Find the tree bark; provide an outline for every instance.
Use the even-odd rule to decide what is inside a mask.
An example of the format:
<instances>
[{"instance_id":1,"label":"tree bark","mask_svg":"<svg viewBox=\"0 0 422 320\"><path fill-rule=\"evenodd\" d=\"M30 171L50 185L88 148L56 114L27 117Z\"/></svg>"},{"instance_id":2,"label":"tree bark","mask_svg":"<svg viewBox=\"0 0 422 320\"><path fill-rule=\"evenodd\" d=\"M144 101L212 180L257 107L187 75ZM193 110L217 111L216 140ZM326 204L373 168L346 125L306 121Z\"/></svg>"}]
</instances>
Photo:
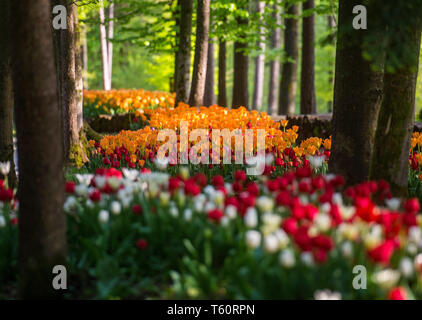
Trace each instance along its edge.
<instances>
[{"instance_id":1,"label":"tree bark","mask_svg":"<svg viewBox=\"0 0 422 320\"><path fill-rule=\"evenodd\" d=\"M204 106L211 106L215 104L215 94L214 90L215 80L215 46L214 42L210 41L208 47L207 65L206 80L204 98Z\"/></svg>"},{"instance_id":2,"label":"tree bark","mask_svg":"<svg viewBox=\"0 0 422 320\"><path fill-rule=\"evenodd\" d=\"M210 0L198 0L197 7L197 27L196 32L195 53L193 71L192 82L189 100L189 105L194 106L202 106L204 100L205 84L207 68L208 45L209 39L210 15Z\"/></svg>"},{"instance_id":3,"label":"tree bark","mask_svg":"<svg viewBox=\"0 0 422 320\"><path fill-rule=\"evenodd\" d=\"M280 68L280 63L278 59L273 59L270 64L269 94L268 97L268 114L273 115L277 115L278 97L278 87ZM281 31L279 27L276 27L273 32L271 40L271 47L274 51L280 49L281 45ZM280 8L278 5L274 5L273 8L274 12L273 13L273 17L278 25L282 24L281 23L281 17Z\"/></svg>"},{"instance_id":4,"label":"tree bark","mask_svg":"<svg viewBox=\"0 0 422 320\"><path fill-rule=\"evenodd\" d=\"M13 33L13 72L15 88L15 110L19 157L19 251L20 273L20 292L22 298L54 298L62 295L63 291L52 289L52 272L54 265L66 265L66 222L63 210L64 190L62 133L61 122L57 101L57 88L51 25L50 0L38 0L36 1L12 1Z\"/></svg>"},{"instance_id":5,"label":"tree bark","mask_svg":"<svg viewBox=\"0 0 422 320\"><path fill-rule=\"evenodd\" d=\"M419 59L421 40L421 30L419 25L416 29L400 33L399 43L392 43L391 48L400 48L404 41L413 48L404 67L395 71L394 73L385 73L384 78L384 96L379 113L377 128L375 135L374 148L371 163L370 178L378 180L383 179L390 183L391 188L394 195L406 197L408 194L408 181L409 159L410 140L413 132L415 108L415 101L417 78L419 66ZM387 49L387 64L390 57Z\"/></svg>"},{"instance_id":6,"label":"tree bark","mask_svg":"<svg viewBox=\"0 0 422 320\"><path fill-rule=\"evenodd\" d=\"M293 115L295 112L295 104L297 89L297 76L299 43L298 42L299 22L297 18L285 18L285 26L284 43L286 56L287 60L283 63L282 70L282 75L280 83L279 98L279 114L284 115ZM299 8L297 4L292 4L287 9L287 13L290 15L298 16L299 12Z\"/></svg>"},{"instance_id":7,"label":"tree bark","mask_svg":"<svg viewBox=\"0 0 422 320\"><path fill-rule=\"evenodd\" d=\"M77 110L76 114L77 128L78 134L80 133L83 125L83 64L81 34L81 29L78 17L77 6L73 6L74 14L75 41L75 72L76 94L76 102L77 106L76 110Z\"/></svg>"},{"instance_id":8,"label":"tree bark","mask_svg":"<svg viewBox=\"0 0 422 320\"><path fill-rule=\"evenodd\" d=\"M226 74L227 69L226 64L226 41L220 39L219 44L218 68L218 104L219 106L228 107L227 95Z\"/></svg>"},{"instance_id":9,"label":"tree bark","mask_svg":"<svg viewBox=\"0 0 422 320\"><path fill-rule=\"evenodd\" d=\"M336 44L335 41L336 26L335 19L333 15L329 15L328 18L328 27L330 34L331 32L330 39L331 43L334 48ZM333 63L332 64L330 59L329 69L328 73L329 73L328 79L329 83L329 85L332 89L334 86L334 63ZM333 107L333 103L332 98L327 104L327 108L328 112L332 112ZM333 57L333 61L334 61L335 57Z\"/></svg>"},{"instance_id":10,"label":"tree bark","mask_svg":"<svg viewBox=\"0 0 422 320\"><path fill-rule=\"evenodd\" d=\"M180 27L178 47L176 68L177 68L175 85L176 95L176 107L179 102L188 103L190 87L190 77L191 55L191 44L192 22L193 5L192 0L180 0L180 10L181 14L180 21Z\"/></svg>"},{"instance_id":11,"label":"tree bark","mask_svg":"<svg viewBox=\"0 0 422 320\"><path fill-rule=\"evenodd\" d=\"M108 53L108 60L110 88L112 87L112 79L113 59L113 44L112 40L114 39L114 6L115 6L113 2L111 2L109 6L108 13L109 14L108 29L107 45Z\"/></svg>"},{"instance_id":12,"label":"tree bark","mask_svg":"<svg viewBox=\"0 0 422 320\"><path fill-rule=\"evenodd\" d=\"M265 64L265 54L263 53L265 50L265 29L263 26L263 16L265 8L265 2L257 0L257 12L260 16L260 22L261 26L259 29L260 35L260 39L257 44L259 49L262 53L259 54L255 59L255 69L254 90L252 106L253 109L257 110L262 106L262 102L264 86Z\"/></svg>"},{"instance_id":13,"label":"tree bark","mask_svg":"<svg viewBox=\"0 0 422 320\"><path fill-rule=\"evenodd\" d=\"M316 112L315 76L315 51L314 47L315 33L315 16L312 12L312 15L303 18L302 35L302 43L301 78L301 95L300 102L301 100L300 108L301 114L315 114ZM303 11L315 9L314 0L308 0L302 3Z\"/></svg>"},{"instance_id":14,"label":"tree bark","mask_svg":"<svg viewBox=\"0 0 422 320\"><path fill-rule=\"evenodd\" d=\"M104 5L103 0L99 0L99 9L100 27L99 25L100 31L100 41L102 61L103 86L105 91L111 90L110 72L108 54L108 47L107 34L105 22L105 18Z\"/></svg>"},{"instance_id":15,"label":"tree bark","mask_svg":"<svg viewBox=\"0 0 422 320\"><path fill-rule=\"evenodd\" d=\"M239 41L235 41L234 46L234 72L233 85L232 104L232 108L238 108L242 106L248 108L249 104L248 72L249 70L249 61L247 53L245 51L248 47L244 34ZM238 18L237 21L239 25L248 26L248 19L244 18Z\"/></svg>"},{"instance_id":16,"label":"tree bark","mask_svg":"<svg viewBox=\"0 0 422 320\"><path fill-rule=\"evenodd\" d=\"M61 53L62 65L63 68L59 71L63 74L62 90L64 101L62 115L63 115L64 129L64 153L65 159L69 159L71 150L75 145L79 145L79 136L78 115L80 106L78 104L78 96L79 94L77 90L78 85L76 77L76 65L75 24L75 11L77 15L76 5L71 4L67 6L67 29L62 31L62 49Z\"/></svg>"},{"instance_id":17,"label":"tree bark","mask_svg":"<svg viewBox=\"0 0 422 320\"><path fill-rule=\"evenodd\" d=\"M14 160L13 124L13 92L10 45L11 37L10 38L11 29L10 25L12 22L10 18L10 4L9 0L2 1L0 3L0 162L10 162L11 167L8 176L8 181L9 187L14 188L17 182ZM0 173L0 180L5 178Z\"/></svg>"},{"instance_id":18,"label":"tree bark","mask_svg":"<svg viewBox=\"0 0 422 320\"><path fill-rule=\"evenodd\" d=\"M383 90L383 72L374 71L371 67L371 63L363 58L363 50L364 36L368 30L355 30L351 27L354 16L352 11L354 6L361 3L356 0L340 0L339 5L338 34L336 61L333 120L332 151L329 163L329 168L331 172L343 175L346 180L347 184L353 184L367 180L369 174L370 162L379 109L381 105ZM376 18L377 11L368 6L368 21ZM382 61L377 61L381 66L378 70L382 70Z\"/></svg>"},{"instance_id":19,"label":"tree bark","mask_svg":"<svg viewBox=\"0 0 422 320\"><path fill-rule=\"evenodd\" d=\"M83 74L83 87L84 89L88 89L89 88L88 79L88 50L87 33L85 29L85 27L82 32L82 54Z\"/></svg>"}]
</instances>

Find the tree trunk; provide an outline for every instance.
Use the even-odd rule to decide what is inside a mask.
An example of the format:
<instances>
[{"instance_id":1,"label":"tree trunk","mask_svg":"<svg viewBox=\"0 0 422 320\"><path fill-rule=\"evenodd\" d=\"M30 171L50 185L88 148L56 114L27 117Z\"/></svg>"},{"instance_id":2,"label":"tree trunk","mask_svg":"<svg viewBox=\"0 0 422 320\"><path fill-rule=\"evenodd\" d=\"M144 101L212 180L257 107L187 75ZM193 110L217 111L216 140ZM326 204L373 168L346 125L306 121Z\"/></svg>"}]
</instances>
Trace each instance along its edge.
<instances>
[{"instance_id":1,"label":"tree trunk","mask_svg":"<svg viewBox=\"0 0 422 320\"><path fill-rule=\"evenodd\" d=\"M110 72L108 54L108 45L106 27L105 22L105 18L104 5L103 0L99 0L99 6L100 4L99 10L100 24L99 29L100 27L100 41L102 61L103 86L105 91L111 90Z\"/></svg>"},{"instance_id":2,"label":"tree trunk","mask_svg":"<svg viewBox=\"0 0 422 320\"><path fill-rule=\"evenodd\" d=\"M179 57L178 59L179 50L181 22L181 0L177 0L177 4L174 14L173 12L175 19L175 35L174 48L173 46L174 52L174 72L173 76L170 80L170 92L176 92L178 75L178 69L179 71L178 63Z\"/></svg>"},{"instance_id":3,"label":"tree trunk","mask_svg":"<svg viewBox=\"0 0 422 320\"><path fill-rule=\"evenodd\" d=\"M358 183L368 179L371 155L373 146L375 130L383 93L383 73L374 71L371 67L371 63L363 58L363 49L364 37L368 30L356 30L351 27L354 16L353 7L361 3L356 0L340 0L339 5L338 34L336 61L333 120L332 151L329 163L330 171L344 176L348 184ZM368 6L368 21L376 18L377 11ZM382 66L382 61L377 62Z\"/></svg>"},{"instance_id":4,"label":"tree trunk","mask_svg":"<svg viewBox=\"0 0 422 320\"><path fill-rule=\"evenodd\" d=\"M78 17L77 6L73 6L74 14L75 41L75 72L76 94L76 99L77 109L76 107L77 129L79 134L81 130L83 125L83 64L81 36L81 29Z\"/></svg>"},{"instance_id":5,"label":"tree trunk","mask_svg":"<svg viewBox=\"0 0 422 320\"><path fill-rule=\"evenodd\" d=\"M205 84L207 68L208 45L209 39L210 15L210 0L198 0L197 7L197 27L196 32L195 53L193 71L191 90L189 100L189 104L192 106L202 106L204 100Z\"/></svg>"},{"instance_id":6,"label":"tree trunk","mask_svg":"<svg viewBox=\"0 0 422 320\"><path fill-rule=\"evenodd\" d=\"M79 107L78 102L79 98L77 89L78 85L76 77L76 63L75 26L74 21L75 11L77 15L77 8L73 8L77 5L67 5L67 29L62 31L62 47L61 56L63 69L59 71L63 74L62 93L64 92L63 116L64 128L64 153L65 159L69 159L75 145L79 145L79 132L78 119Z\"/></svg>"},{"instance_id":7,"label":"tree trunk","mask_svg":"<svg viewBox=\"0 0 422 320\"><path fill-rule=\"evenodd\" d=\"M83 29L82 38L82 54L83 74L83 87L84 89L88 89L89 88L88 81L88 50L87 33L85 28Z\"/></svg>"},{"instance_id":8,"label":"tree trunk","mask_svg":"<svg viewBox=\"0 0 422 320\"><path fill-rule=\"evenodd\" d=\"M219 44L218 67L218 104L219 106L228 107L227 95L226 76L226 41L220 39Z\"/></svg>"},{"instance_id":9,"label":"tree trunk","mask_svg":"<svg viewBox=\"0 0 422 320\"><path fill-rule=\"evenodd\" d=\"M5 162L9 161L11 166L8 176L8 181L9 187L14 188L17 182L14 161L13 125L13 88L12 79L10 43L11 39L10 35L11 31L10 6L9 0L5 1L0 1L0 162ZM0 174L0 179L6 178L4 177Z\"/></svg>"},{"instance_id":10,"label":"tree trunk","mask_svg":"<svg viewBox=\"0 0 422 320\"><path fill-rule=\"evenodd\" d=\"M384 96L379 113L377 128L375 136L374 147L371 163L370 178L378 180L383 179L390 183L391 188L394 195L406 197L408 193L408 181L409 159L410 140L413 132L415 107L415 101L417 77L419 66L419 59L421 39L421 30L419 25L416 30L412 30L400 33L399 43L392 44L391 48L399 48L404 41L414 48L409 54L408 59L403 68L397 70L393 73L385 73L384 78ZM387 49L387 64L389 58Z\"/></svg>"},{"instance_id":11,"label":"tree trunk","mask_svg":"<svg viewBox=\"0 0 422 320\"><path fill-rule=\"evenodd\" d=\"M278 90L278 85L280 69L280 63L278 59L273 59L270 64L269 94L268 97L268 114L273 115L277 115L278 98L277 100ZM280 49L281 45L281 31L279 27L276 27L273 32L271 40L271 49L276 50ZM274 12L273 17L277 24L277 25L281 25L281 17L280 8L278 5L274 5L273 8Z\"/></svg>"},{"instance_id":12,"label":"tree trunk","mask_svg":"<svg viewBox=\"0 0 422 320\"><path fill-rule=\"evenodd\" d=\"M236 41L234 44L234 72L233 85L232 104L232 108L238 108L242 106L248 108L249 104L248 72L249 70L249 61L247 53L245 51L248 47L247 41L245 35L243 35L241 41ZM248 23L248 18L238 18L238 24L243 26L246 30Z\"/></svg>"},{"instance_id":13,"label":"tree trunk","mask_svg":"<svg viewBox=\"0 0 422 320\"><path fill-rule=\"evenodd\" d=\"M180 28L177 58L177 70L176 74L177 78L175 82L176 96L176 107L179 102L188 103L190 87L190 78L191 56L191 44L192 22L193 5L192 0L180 0L180 10L181 14L180 23Z\"/></svg>"},{"instance_id":14,"label":"tree trunk","mask_svg":"<svg viewBox=\"0 0 422 320\"><path fill-rule=\"evenodd\" d=\"M112 77L113 57L113 44L112 40L114 39L114 4L115 3L111 2L108 11L109 11L108 34L107 44L108 54L108 60L110 88L112 87Z\"/></svg>"},{"instance_id":15,"label":"tree trunk","mask_svg":"<svg viewBox=\"0 0 422 320\"><path fill-rule=\"evenodd\" d=\"M301 84L300 110L301 114L316 114L315 78L315 51L314 47L315 33L314 26L315 28L315 15L313 14L303 18L302 37ZM304 13L307 10L315 10L314 0L308 0L302 3Z\"/></svg>"},{"instance_id":16,"label":"tree trunk","mask_svg":"<svg viewBox=\"0 0 422 320\"><path fill-rule=\"evenodd\" d=\"M205 90L204 97L204 106L211 106L215 104L215 94L214 90L215 76L215 45L214 43L210 41L208 47L207 67L206 78Z\"/></svg>"},{"instance_id":17,"label":"tree trunk","mask_svg":"<svg viewBox=\"0 0 422 320\"><path fill-rule=\"evenodd\" d=\"M279 114L284 115L293 115L295 112L295 104L297 89L298 48L299 44L298 40L299 24L298 19L292 18L286 18L285 23L284 46L287 60L283 63L282 70L282 75L280 83L279 102ZM299 8L297 4L293 4L288 7L287 12L290 15L298 16L299 12Z\"/></svg>"},{"instance_id":18,"label":"tree trunk","mask_svg":"<svg viewBox=\"0 0 422 320\"><path fill-rule=\"evenodd\" d=\"M254 92L252 105L253 109L257 110L262 106L262 102L264 86L265 64L265 53L260 53L255 60L255 71L254 88ZM258 47L261 52L265 52L265 29L263 26L263 18L265 7L265 2L257 0L257 11L260 16L260 25L261 23L260 31L260 39L258 43Z\"/></svg>"},{"instance_id":19,"label":"tree trunk","mask_svg":"<svg viewBox=\"0 0 422 320\"><path fill-rule=\"evenodd\" d=\"M335 41L336 25L334 16L330 15L328 17L328 27L330 34L330 42L334 48L336 44ZM328 73L329 73L328 79L330 88L334 88L334 63L331 63L331 59L330 61ZM332 112L333 107L333 103L332 99L329 100L327 104L327 108L328 112ZM333 57L333 62L335 58L336 57Z\"/></svg>"},{"instance_id":20,"label":"tree trunk","mask_svg":"<svg viewBox=\"0 0 422 320\"><path fill-rule=\"evenodd\" d=\"M54 265L66 265L66 222L63 210L64 190L62 135L61 121L57 101L57 88L51 25L50 0L38 0L36 1L12 1L13 33L14 48L13 55L15 94L15 110L19 157L19 242L20 288L21 298L52 298L61 296L64 291L52 289L52 272Z\"/></svg>"}]
</instances>

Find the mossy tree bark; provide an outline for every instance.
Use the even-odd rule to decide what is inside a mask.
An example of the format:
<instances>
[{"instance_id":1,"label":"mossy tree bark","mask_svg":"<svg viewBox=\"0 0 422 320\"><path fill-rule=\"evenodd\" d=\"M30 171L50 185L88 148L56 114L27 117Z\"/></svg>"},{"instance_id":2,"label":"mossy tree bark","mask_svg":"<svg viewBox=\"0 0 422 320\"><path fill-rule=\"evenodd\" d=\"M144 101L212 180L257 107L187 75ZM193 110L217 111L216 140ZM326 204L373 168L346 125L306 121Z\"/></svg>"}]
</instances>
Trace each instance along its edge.
<instances>
[{"instance_id":1,"label":"mossy tree bark","mask_svg":"<svg viewBox=\"0 0 422 320\"><path fill-rule=\"evenodd\" d=\"M279 115L293 115L295 112L295 104L297 89L297 78L298 60L299 44L298 40L299 28L299 20L296 18L290 17L285 19L284 47L285 47L286 56L288 60L283 63L282 70L282 74L280 82L279 99ZM297 17L299 13L299 8L298 4L293 3L286 9L288 15Z\"/></svg>"},{"instance_id":2,"label":"mossy tree bark","mask_svg":"<svg viewBox=\"0 0 422 320\"><path fill-rule=\"evenodd\" d=\"M308 0L302 3L302 12L307 15L303 18L302 29L302 48L301 71L300 114L315 114L316 112L315 76L315 43L314 45L315 37L315 17L314 13L310 14L307 12L315 9L314 0Z\"/></svg>"},{"instance_id":3,"label":"mossy tree bark","mask_svg":"<svg viewBox=\"0 0 422 320\"><path fill-rule=\"evenodd\" d=\"M197 5L197 23L196 34L195 51L192 80L190 96L189 97L189 104L192 106L202 106L204 101L205 85L207 69L208 46L209 38L210 16L210 0L198 0Z\"/></svg>"},{"instance_id":4,"label":"mossy tree bark","mask_svg":"<svg viewBox=\"0 0 422 320\"><path fill-rule=\"evenodd\" d=\"M64 193L62 125L58 107L56 74L54 64L54 55L51 25L50 0L38 0L36 1L12 1L13 33L13 73L15 89L15 114L18 143L20 177L19 182L19 240L20 290L21 298L53 298L60 297L63 291L52 289L52 270L54 265L66 265L66 222L63 210Z\"/></svg>"},{"instance_id":5,"label":"mossy tree bark","mask_svg":"<svg viewBox=\"0 0 422 320\"><path fill-rule=\"evenodd\" d=\"M191 43L192 21L193 5L192 0L179 0L180 10L180 26L178 46L176 66L177 70L175 77L175 83L176 99L175 101L176 107L179 102L188 103L190 86L190 77L191 55Z\"/></svg>"},{"instance_id":6,"label":"mossy tree bark","mask_svg":"<svg viewBox=\"0 0 422 320\"><path fill-rule=\"evenodd\" d=\"M392 73L386 72L384 76L384 98L380 109L371 164L370 179L383 179L390 183L394 195L399 196L407 196L408 192L408 177L410 140L413 132L415 108L415 101L417 77L419 65L419 59L421 40L421 29L419 25L416 29L410 30L401 34L400 41L406 41L409 46L413 48L403 68L397 69ZM391 45L396 48L402 47L400 43L396 44ZM390 57L387 52L387 64Z\"/></svg>"},{"instance_id":7,"label":"mossy tree bark","mask_svg":"<svg viewBox=\"0 0 422 320\"><path fill-rule=\"evenodd\" d=\"M14 188L17 182L14 160L13 124L13 91L10 46L10 34L11 30L10 27L11 22L10 17L10 4L9 0L1 0L0 3L0 162L5 162L9 161L11 165L10 171L8 177L8 181L9 187ZM6 178L0 174L0 179Z\"/></svg>"},{"instance_id":8,"label":"mossy tree bark","mask_svg":"<svg viewBox=\"0 0 422 320\"><path fill-rule=\"evenodd\" d=\"M220 38L219 42L218 65L218 104L219 106L228 107L227 95L226 76L226 69L227 71L226 62L226 56L227 52L226 47L226 41Z\"/></svg>"},{"instance_id":9,"label":"mossy tree bark","mask_svg":"<svg viewBox=\"0 0 422 320\"><path fill-rule=\"evenodd\" d=\"M353 10L354 6L362 4L359 0L339 0L338 39L336 57L335 86L334 98L332 148L329 164L330 171L344 176L348 184L358 183L368 179L376 125L383 94L383 72L374 71L372 63L363 58L364 37L368 30L354 30L352 22L354 17ZM377 11L371 5L371 1L368 1L368 21L376 19ZM381 58L378 62L378 70L383 70Z\"/></svg>"}]
</instances>

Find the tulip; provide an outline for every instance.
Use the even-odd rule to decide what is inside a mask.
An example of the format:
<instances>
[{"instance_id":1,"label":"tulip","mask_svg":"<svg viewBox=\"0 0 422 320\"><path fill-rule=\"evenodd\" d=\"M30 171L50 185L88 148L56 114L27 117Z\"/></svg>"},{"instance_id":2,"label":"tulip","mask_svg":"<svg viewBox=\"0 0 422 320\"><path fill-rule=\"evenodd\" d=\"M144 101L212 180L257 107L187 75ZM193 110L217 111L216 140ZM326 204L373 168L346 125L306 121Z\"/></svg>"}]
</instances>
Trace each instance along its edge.
<instances>
[{"instance_id":1,"label":"tulip","mask_svg":"<svg viewBox=\"0 0 422 320\"><path fill-rule=\"evenodd\" d=\"M279 242L277 238L274 234L270 234L264 237L264 248L267 253L272 253L276 252L279 248Z\"/></svg>"},{"instance_id":2,"label":"tulip","mask_svg":"<svg viewBox=\"0 0 422 320\"><path fill-rule=\"evenodd\" d=\"M282 266L286 268L292 268L295 264L295 257L294 253L292 249L285 249L281 251L279 257L279 261Z\"/></svg>"},{"instance_id":3,"label":"tulip","mask_svg":"<svg viewBox=\"0 0 422 320\"><path fill-rule=\"evenodd\" d=\"M228 205L225 209L225 215L230 219L235 219L237 215L237 211L236 207L232 205Z\"/></svg>"},{"instance_id":4,"label":"tulip","mask_svg":"<svg viewBox=\"0 0 422 320\"><path fill-rule=\"evenodd\" d=\"M258 216L257 212L255 208L251 207L252 208L248 208L246 214L244 218L245 224L248 228L255 228L258 224Z\"/></svg>"},{"instance_id":5,"label":"tulip","mask_svg":"<svg viewBox=\"0 0 422 320\"><path fill-rule=\"evenodd\" d=\"M108 222L109 220L109 212L105 210L101 210L99 213L98 218L100 222L100 223L104 224Z\"/></svg>"},{"instance_id":6,"label":"tulip","mask_svg":"<svg viewBox=\"0 0 422 320\"><path fill-rule=\"evenodd\" d=\"M3 215L0 215L0 228L2 228L6 226L6 221Z\"/></svg>"},{"instance_id":7,"label":"tulip","mask_svg":"<svg viewBox=\"0 0 422 320\"><path fill-rule=\"evenodd\" d=\"M256 248L260 245L261 241L261 233L255 230L250 230L246 232L245 238L247 246L252 249Z\"/></svg>"},{"instance_id":8,"label":"tulip","mask_svg":"<svg viewBox=\"0 0 422 320\"><path fill-rule=\"evenodd\" d=\"M411 278L414 272L413 263L412 259L408 257L405 257L400 260L399 267L400 271L405 278Z\"/></svg>"},{"instance_id":9,"label":"tulip","mask_svg":"<svg viewBox=\"0 0 422 320\"><path fill-rule=\"evenodd\" d=\"M110 209L111 213L115 215L119 215L121 212L121 206L120 202L116 201L113 201L111 204Z\"/></svg>"},{"instance_id":10,"label":"tulip","mask_svg":"<svg viewBox=\"0 0 422 320\"><path fill-rule=\"evenodd\" d=\"M0 162L0 172L3 176L7 176L9 174L10 170L10 162L8 161L6 162Z\"/></svg>"}]
</instances>

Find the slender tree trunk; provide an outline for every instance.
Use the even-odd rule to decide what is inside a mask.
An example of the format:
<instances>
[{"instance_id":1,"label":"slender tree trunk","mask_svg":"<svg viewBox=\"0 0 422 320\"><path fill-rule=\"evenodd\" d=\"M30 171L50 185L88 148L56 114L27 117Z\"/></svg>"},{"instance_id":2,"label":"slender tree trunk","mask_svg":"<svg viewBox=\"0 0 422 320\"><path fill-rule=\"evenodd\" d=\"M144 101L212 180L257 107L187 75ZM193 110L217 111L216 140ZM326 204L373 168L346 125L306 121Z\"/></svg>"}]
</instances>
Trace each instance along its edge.
<instances>
[{"instance_id":1,"label":"slender tree trunk","mask_svg":"<svg viewBox=\"0 0 422 320\"><path fill-rule=\"evenodd\" d=\"M177 78L175 82L176 87L176 107L179 102L188 103L190 87L190 78L191 56L191 44L192 22L193 4L192 0L180 0L180 10L181 14L180 21L180 27L177 57L177 70L176 74Z\"/></svg>"},{"instance_id":2,"label":"slender tree trunk","mask_svg":"<svg viewBox=\"0 0 422 320\"><path fill-rule=\"evenodd\" d=\"M78 114L78 99L79 101L77 89L78 85L76 77L76 60L75 29L74 18L75 14L74 9L77 13L75 5L67 5L67 29L62 30L62 49L61 56L63 69L59 71L63 74L62 90L65 94L63 107L64 137L64 151L65 159L69 159L75 145L79 145Z\"/></svg>"},{"instance_id":3,"label":"slender tree trunk","mask_svg":"<svg viewBox=\"0 0 422 320\"><path fill-rule=\"evenodd\" d=\"M245 51L248 47L247 41L243 35L243 40L234 42L234 74L233 85L232 104L232 108L238 108L242 106L248 108L249 106L249 94L248 81L249 61L247 53ZM248 24L248 19L244 18L238 18L238 24L246 28ZM248 8L242 8L246 10Z\"/></svg>"},{"instance_id":4,"label":"slender tree trunk","mask_svg":"<svg viewBox=\"0 0 422 320\"><path fill-rule=\"evenodd\" d=\"M88 81L88 50L87 33L85 28L83 29L82 38L82 54L83 74L83 87L84 89L88 89L89 88Z\"/></svg>"},{"instance_id":5,"label":"slender tree trunk","mask_svg":"<svg viewBox=\"0 0 422 320\"><path fill-rule=\"evenodd\" d=\"M268 97L268 114L273 115L277 114L278 99L278 87L280 68L280 63L278 59L273 59L270 64L269 94ZM279 27L276 27L273 32L271 40L271 49L276 50L280 49L281 45L281 31ZM274 11L273 16L278 26L281 24L281 17L280 8L278 5L274 5L273 8Z\"/></svg>"},{"instance_id":6,"label":"slender tree trunk","mask_svg":"<svg viewBox=\"0 0 422 320\"><path fill-rule=\"evenodd\" d=\"M12 1L13 33L13 57L15 93L15 110L19 157L19 242L20 288L21 298L49 298L61 296L64 291L52 289L52 272L54 265L66 265L66 222L63 210L64 186L61 128L61 121L57 101L57 87L51 25L51 9L49 0L39 0L35 1Z\"/></svg>"},{"instance_id":7,"label":"slender tree trunk","mask_svg":"<svg viewBox=\"0 0 422 320\"><path fill-rule=\"evenodd\" d=\"M262 106L262 102L264 87L265 63L265 53L260 53L255 60L255 71L254 88L254 92L252 106L253 109L257 110ZM260 39L258 43L258 47L261 52L265 52L265 29L262 25L260 28ZM260 24L263 25L263 16L265 9L265 2L257 0L257 11L260 16Z\"/></svg>"},{"instance_id":8,"label":"slender tree trunk","mask_svg":"<svg viewBox=\"0 0 422 320\"><path fill-rule=\"evenodd\" d=\"M395 196L402 196L406 197L408 193L408 176L410 140L413 132L414 120L416 87L419 64L419 57L421 45L421 29L419 25L416 29L405 32L400 32L399 43L392 43L391 47L396 49L401 47L404 41L413 49L408 54L408 60L404 62L405 66L397 70L393 73L385 73L384 78L384 97L381 105L375 137L373 155L372 154L370 177L372 179L382 179L388 181ZM387 64L390 57L387 49Z\"/></svg>"},{"instance_id":9,"label":"slender tree trunk","mask_svg":"<svg viewBox=\"0 0 422 320\"><path fill-rule=\"evenodd\" d=\"M302 60L301 69L301 100L300 108L301 114L315 114L316 112L315 76L315 51L314 47L315 33L315 15L313 14L303 18L302 37ZM307 10L315 10L314 0L308 0L302 3L304 13Z\"/></svg>"},{"instance_id":10,"label":"slender tree trunk","mask_svg":"<svg viewBox=\"0 0 422 320\"><path fill-rule=\"evenodd\" d=\"M353 7L361 3L357 0L340 0L339 5L338 34L336 61L333 121L332 150L329 163L330 171L344 176L348 184L354 184L368 179L371 155L373 147L375 130L383 93L383 72L374 72L370 62L363 58L363 49L364 37L368 30L356 30L351 27L354 18ZM375 20L378 13L376 9L368 5L368 21ZM382 69L382 61L378 61L380 71Z\"/></svg>"},{"instance_id":11,"label":"slender tree trunk","mask_svg":"<svg viewBox=\"0 0 422 320\"><path fill-rule=\"evenodd\" d=\"M114 6L115 6L113 2L111 2L108 10L109 12L108 33L107 45L108 53L108 60L110 88L112 87L112 77L113 57L113 44L112 40L114 39Z\"/></svg>"},{"instance_id":12,"label":"slender tree trunk","mask_svg":"<svg viewBox=\"0 0 422 320\"><path fill-rule=\"evenodd\" d=\"M227 97L226 74L226 41L220 39L219 43L218 66L218 105L220 106L227 107L228 105Z\"/></svg>"},{"instance_id":13,"label":"slender tree trunk","mask_svg":"<svg viewBox=\"0 0 422 320\"><path fill-rule=\"evenodd\" d=\"M83 64L81 36L81 29L78 17L77 6L73 6L74 14L75 42L74 40L75 46L75 72L76 94L76 101L77 109L76 107L77 129L79 135L83 125Z\"/></svg>"},{"instance_id":14,"label":"slender tree trunk","mask_svg":"<svg viewBox=\"0 0 422 320\"><path fill-rule=\"evenodd\" d=\"M100 4L99 10L100 24L99 29L100 27L100 41L102 60L102 66L103 84L104 90L111 90L110 72L108 55L107 32L106 33L105 16L104 5L103 0L99 0L99 6Z\"/></svg>"},{"instance_id":15,"label":"slender tree trunk","mask_svg":"<svg viewBox=\"0 0 422 320\"><path fill-rule=\"evenodd\" d=\"M17 182L14 161L13 125L13 91L10 46L11 37L10 36L11 29L10 25L11 23L10 4L9 0L2 0L0 3L0 162L5 162L9 161L11 166L8 178L9 187L14 188ZM6 178L4 177L0 174L0 179Z\"/></svg>"},{"instance_id":16,"label":"slender tree trunk","mask_svg":"<svg viewBox=\"0 0 422 320\"><path fill-rule=\"evenodd\" d=\"M214 42L210 41L209 44L208 48L207 67L206 80L204 98L204 105L207 106L211 106L215 104L215 94L214 90L215 78L215 46Z\"/></svg>"},{"instance_id":17,"label":"slender tree trunk","mask_svg":"<svg viewBox=\"0 0 422 320\"><path fill-rule=\"evenodd\" d=\"M299 20L294 18L285 18L285 26L284 43L286 56L288 60L283 63L282 70L282 75L280 83L279 98L279 114L284 115L291 115L295 113L295 104L297 89L297 79L298 57L299 44L298 40L299 26ZM287 9L287 13L290 15L298 16L299 12L299 8L297 4L292 4Z\"/></svg>"},{"instance_id":18,"label":"slender tree trunk","mask_svg":"<svg viewBox=\"0 0 422 320\"><path fill-rule=\"evenodd\" d=\"M328 17L328 28L331 35L330 35L332 46L335 47L336 45L335 41L336 25L334 16L330 15ZM335 66L334 63L331 63L331 59L330 61L328 73L329 73L328 79L330 88L334 88L334 70ZM328 100L327 108L328 112L332 112L333 106L333 102L331 98L329 102ZM333 61L335 60L335 57L333 57Z\"/></svg>"},{"instance_id":19,"label":"slender tree trunk","mask_svg":"<svg viewBox=\"0 0 422 320\"><path fill-rule=\"evenodd\" d=\"M179 69L178 64L179 59L178 57L180 49L179 50L180 46L181 18L181 0L177 0L177 5L174 13L175 21L175 40L173 50L174 48L174 72L173 76L170 80L170 91L172 92L176 92L176 88L178 87L177 83L178 77L178 73Z\"/></svg>"},{"instance_id":20,"label":"slender tree trunk","mask_svg":"<svg viewBox=\"0 0 422 320\"><path fill-rule=\"evenodd\" d=\"M191 90L189 100L189 104L192 106L201 106L203 105L207 67L208 46L209 38L210 16L210 0L198 0L197 7L197 25L196 34L195 53L193 71Z\"/></svg>"}]
</instances>

